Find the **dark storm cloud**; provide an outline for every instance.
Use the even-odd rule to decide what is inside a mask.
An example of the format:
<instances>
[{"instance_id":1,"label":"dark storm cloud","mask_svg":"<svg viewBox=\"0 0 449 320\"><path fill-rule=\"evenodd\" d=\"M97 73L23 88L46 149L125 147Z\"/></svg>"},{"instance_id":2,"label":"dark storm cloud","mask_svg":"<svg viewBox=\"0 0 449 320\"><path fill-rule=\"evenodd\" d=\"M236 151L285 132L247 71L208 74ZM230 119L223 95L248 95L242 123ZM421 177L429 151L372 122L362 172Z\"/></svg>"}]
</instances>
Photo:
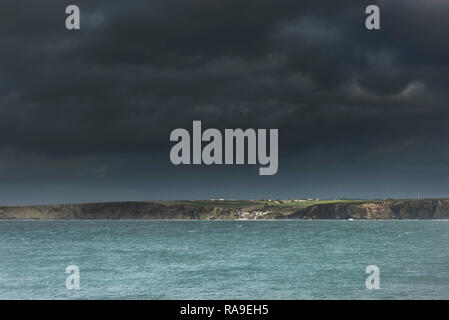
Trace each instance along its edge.
<instances>
[{"instance_id":1,"label":"dark storm cloud","mask_svg":"<svg viewBox=\"0 0 449 320\"><path fill-rule=\"evenodd\" d=\"M202 120L204 126L222 128L251 127L280 129L281 176L284 158L284 172L295 171L295 164L335 159L329 165L339 170L349 162L367 170L377 163L389 172L398 158L412 166L447 166L449 155L447 151L448 124L449 42L445 40L449 25L449 3L443 0L377 1L381 9L381 31L367 31L364 26L366 1L236 1L162 1L78 1L81 11L81 31L67 31L64 27L66 3L51 1L2 1L0 5L0 173L5 181L24 180L42 181L80 178L80 182L93 176L123 182L136 181L139 170L149 169L142 164L151 159L152 163L169 176L174 168L167 165L170 131L178 127L190 128L192 120Z\"/></svg>"}]
</instances>

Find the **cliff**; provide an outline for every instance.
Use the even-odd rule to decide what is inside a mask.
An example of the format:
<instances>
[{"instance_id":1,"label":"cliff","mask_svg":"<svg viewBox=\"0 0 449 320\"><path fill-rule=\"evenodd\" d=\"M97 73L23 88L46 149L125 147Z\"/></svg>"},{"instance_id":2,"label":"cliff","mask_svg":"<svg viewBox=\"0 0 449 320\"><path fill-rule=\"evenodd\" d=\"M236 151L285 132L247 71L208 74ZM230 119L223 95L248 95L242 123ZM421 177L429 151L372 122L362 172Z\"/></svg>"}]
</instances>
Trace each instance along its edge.
<instances>
[{"instance_id":1,"label":"cliff","mask_svg":"<svg viewBox=\"0 0 449 320\"><path fill-rule=\"evenodd\" d=\"M283 216L279 216L276 218L301 219L449 219L449 199L425 199L423 200L402 200L380 201L370 202L336 203L323 204L313 205L299 210L291 214Z\"/></svg>"},{"instance_id":2,"label":"cliff","mask_svg":"<svg viewBox=\"0 0 449 320\"><path fill-rule=\"evenodd\" d=\"M25 206L0 206L0 219L199 219L203 220L224 219L372 219L449 219L449 199L425 199L423 200L357 201L337 200L333 202L327 201L320 203L309 203L298 205L274 204L261 201L191 201L169 202L119 202L53 205Z\"/></svg>"},{"instance_id":3,"label":"cliff","mask_svg":"<svg viewBox=\"0 0 449 320\"><path fill-rule=\"evenodd\" d=\"M224 208L192 206L186 205L174 205L150 202L113 202L109 203L98 203L76 204L29 206L6 206L0 207L0 219L206 219L235 219L239 217L237 211Z\"/></svg>"}]
</instances>

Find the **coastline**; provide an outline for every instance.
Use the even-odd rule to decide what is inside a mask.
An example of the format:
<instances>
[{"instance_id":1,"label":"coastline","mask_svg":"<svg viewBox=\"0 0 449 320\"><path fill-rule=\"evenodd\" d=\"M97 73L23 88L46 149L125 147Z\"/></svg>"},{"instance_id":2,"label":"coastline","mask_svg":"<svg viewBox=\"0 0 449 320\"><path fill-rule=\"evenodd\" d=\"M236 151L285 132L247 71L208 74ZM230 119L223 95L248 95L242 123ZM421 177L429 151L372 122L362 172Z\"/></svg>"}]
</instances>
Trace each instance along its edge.
<instances>
[{"instance_id":1,"label":"coastline","mask_svg":"<svg viewBox=\"0 0 449 320\"><path fill-rule=\"evenodd\" d=\"M160 201L149 202L141 201L113 202L87 203L75 204L0 206L0 220L173 220L233 220L238 221L267 220L397 220L442 220L449 219L449 199L414 199L396 200L390 199L388 200L328 200L303 202L283 201L230 200Z\"/></svg>"}]
</instances>

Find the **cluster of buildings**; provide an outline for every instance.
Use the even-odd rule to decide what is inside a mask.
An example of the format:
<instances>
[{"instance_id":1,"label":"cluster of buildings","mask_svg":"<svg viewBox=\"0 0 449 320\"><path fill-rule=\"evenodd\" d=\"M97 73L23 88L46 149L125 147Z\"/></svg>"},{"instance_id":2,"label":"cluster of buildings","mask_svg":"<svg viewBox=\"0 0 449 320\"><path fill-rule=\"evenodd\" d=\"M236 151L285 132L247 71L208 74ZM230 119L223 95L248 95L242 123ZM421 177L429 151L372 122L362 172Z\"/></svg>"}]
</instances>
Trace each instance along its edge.
<instances>
[{"instance_id":1,"label":"cluster of buildings","mask_svg":"<svg viewBox=\"0 0 449 320\"><path fill-rule=\"evenodd\" d=\"M297 199L281 200L277 200L267 199L267 201L275 203L298 203L305 202L316 201L320 201L320 199L318 198L309 198L307 199Z\"/></svg>"},{"instance_id":2,"label":"cluster of buildings","mask_svg":"<svg viewBox=\"0 0 449 320\"><path fill-rule=\"evenodd\" d=\"M283 203L299 203L303 202L320 201L320 199L318 198L308 198L306 199L293 199L283 200L275 199L277 200L267 199L261 199L262 201L266 201L276 203L276 204ZM213 201L237 201L237 199L225 199L221 198L215 199L213 198L208 200ZM249 201L253 201L255 200L251 200Z\"/></svg>"},{"instance_id":3,"label":"cluster of buildings","mask_svg":"<svg viewBox=\"0 0 449 320\"><path fill-rule=\"evenodd\" d=\"M271 213L268 211L261 211L255 210L253 211L239 211L239 214L245 219L260 219L267 214Z\"/></svg>"}]
</instances>

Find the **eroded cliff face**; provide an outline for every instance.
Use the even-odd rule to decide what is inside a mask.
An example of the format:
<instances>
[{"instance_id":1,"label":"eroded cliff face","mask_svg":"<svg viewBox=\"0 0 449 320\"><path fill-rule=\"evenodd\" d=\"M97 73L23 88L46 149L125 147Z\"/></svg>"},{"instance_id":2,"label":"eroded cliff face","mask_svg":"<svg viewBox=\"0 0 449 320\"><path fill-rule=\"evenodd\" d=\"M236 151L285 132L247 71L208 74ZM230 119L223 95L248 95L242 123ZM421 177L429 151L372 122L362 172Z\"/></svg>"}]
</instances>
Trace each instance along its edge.
<instances>
[{"instance_id":1,"label":"eroded cliff face","mask_svg":"<svg viewBox=\"0 0 449 320\"><path fill-rule=\"evenodd\" d=\"M424 200L401 200L368 202L338 203L315 205L299 210L289 215L282 217L290 219L449 219L449 199L426 199Z\"/></svg>"},{"instance_id":2,"label":"eroded cliff face","mask_svg":"<svg viewBox=\"0 0 449 320\"><path fill-rule=\"evenodd\" d=\"M424 200L409 200L340 202L314 205L295 211L287 211L281 207L271 206L261 209L246 211L234 208L223 208L212 206L201 206L192 201L192 205L172 204L157 202L127 202L105 203L29 206L0 206L0 219L142 219L199 219L204 220L225 219L449 219L449 199L426 199Z\"/></svg>"},{"instance_id":3,"label":"eroded cliff face","mask_svg":"<svg viewBox=\"0 0 449 320\"><path fill-rule=\"evenodd\" d=\"M31 206L6 206L0 207L0 219L235 219L239 218L237 211L230 209L204 207L181 205L165 205L160 203L144 202L118 202L116 203L101 203L79 204L55 205Z\"/></svg>"}]
</instances>

